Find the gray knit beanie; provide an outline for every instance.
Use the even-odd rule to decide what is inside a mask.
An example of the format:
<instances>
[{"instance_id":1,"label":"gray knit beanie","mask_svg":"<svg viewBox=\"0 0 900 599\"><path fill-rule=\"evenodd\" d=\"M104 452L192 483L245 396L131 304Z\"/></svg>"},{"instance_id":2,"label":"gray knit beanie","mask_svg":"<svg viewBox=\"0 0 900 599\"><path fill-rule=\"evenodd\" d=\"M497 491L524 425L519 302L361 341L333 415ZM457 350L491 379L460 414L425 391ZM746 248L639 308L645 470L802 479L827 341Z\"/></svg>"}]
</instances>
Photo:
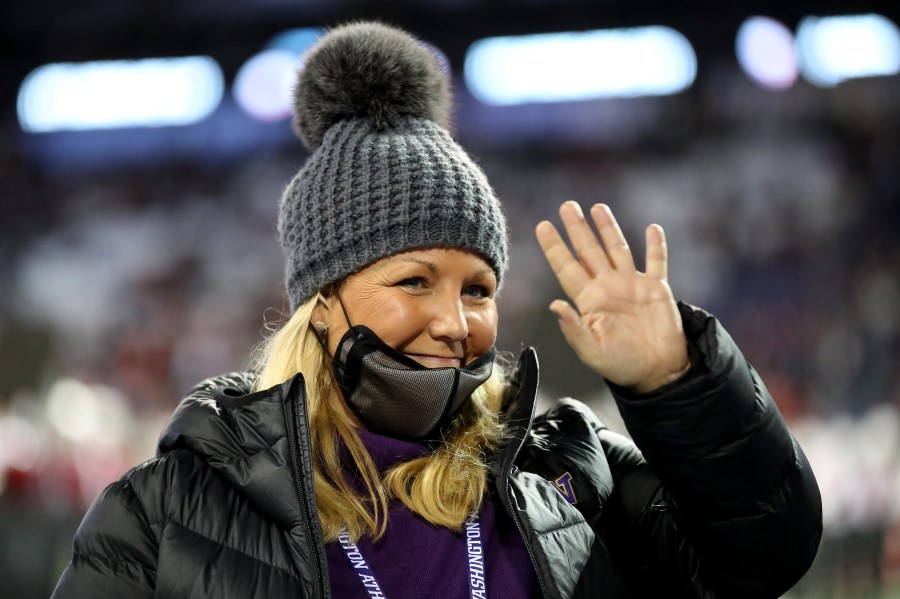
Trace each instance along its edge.
<instances>
[{"instance_id":1,"label":"gray knit beanie","mask_svg":"<svg viewBox=\"0 0 900 599\"><path fill-rule=\"evenodd\" d=\"M278 229L286 260L286 285L292 311L319 290L384 257L415 248L442 247L461 248L477 252L493 267L500 285L507 265L508 243L504 215L484 173L448 133L451 96L448 81L432 52L404 31L376 23L355 23L330 30L307 54L295 88L294 127L312 154L284 192L281 202Z\"/></svg>"}]
</instances>

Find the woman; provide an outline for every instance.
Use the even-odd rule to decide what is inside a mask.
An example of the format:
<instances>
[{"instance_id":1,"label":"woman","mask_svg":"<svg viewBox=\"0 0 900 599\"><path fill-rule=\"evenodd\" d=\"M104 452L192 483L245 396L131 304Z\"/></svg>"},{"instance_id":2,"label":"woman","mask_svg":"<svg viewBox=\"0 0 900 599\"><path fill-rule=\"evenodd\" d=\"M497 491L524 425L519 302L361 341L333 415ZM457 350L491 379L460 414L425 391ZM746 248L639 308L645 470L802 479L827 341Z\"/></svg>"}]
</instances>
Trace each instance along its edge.
<instances>
[{"instance_id":1,"label":"woman","mask_svg":"<svg viewBox=\"0 0 900 599\"><path fill-rule=\"evenodd\" d=\"M668 285L666 243L660 226L647 228L646 273L637 272L627 243L607 206L595 205L587 219L575 202L562 204L560 215L574 255L550 222L539 223L535 234L568 299L551 303L566 339L583 362L607 380L635 443L608 430L584 405L567 398L539 417L533 416L538 370L535 352L527 348L509 373L494 364L498 295L507 263L506 223L483 173L447 133L448 82L427 49L401 30L360 22L331 31L308 55L297 86L295 125L313 154L283 194L279 226L293 317L266 344L257 373L234 374L203 382L184 400L161 436L158 456L128 473L99 496L76 534L73 557L53 596L68 597L778 597L803 575L815 555L821 532L821 504L814 476L763 385L715 319L698 309L675 303Z\"/></svg>"}]
</instances>

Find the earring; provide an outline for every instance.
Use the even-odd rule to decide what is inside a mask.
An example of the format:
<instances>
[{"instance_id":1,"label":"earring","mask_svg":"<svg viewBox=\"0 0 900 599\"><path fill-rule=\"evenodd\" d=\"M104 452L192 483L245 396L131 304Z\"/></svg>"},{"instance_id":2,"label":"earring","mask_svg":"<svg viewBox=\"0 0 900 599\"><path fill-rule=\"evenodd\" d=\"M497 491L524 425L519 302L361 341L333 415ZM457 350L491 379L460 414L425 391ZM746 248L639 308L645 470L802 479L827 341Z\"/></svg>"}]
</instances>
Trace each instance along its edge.
<instances>
[{"instance_id":1,"label":"earring","mask_svg":"<svg viewBox=\"0 0 900 599\"><path fill-rule=\"evenodd\" d=\"M320 336L325 336L327 333L327 325L322 321L317 321L313 323L313 327Z\"/></svg>"}]
</instances>

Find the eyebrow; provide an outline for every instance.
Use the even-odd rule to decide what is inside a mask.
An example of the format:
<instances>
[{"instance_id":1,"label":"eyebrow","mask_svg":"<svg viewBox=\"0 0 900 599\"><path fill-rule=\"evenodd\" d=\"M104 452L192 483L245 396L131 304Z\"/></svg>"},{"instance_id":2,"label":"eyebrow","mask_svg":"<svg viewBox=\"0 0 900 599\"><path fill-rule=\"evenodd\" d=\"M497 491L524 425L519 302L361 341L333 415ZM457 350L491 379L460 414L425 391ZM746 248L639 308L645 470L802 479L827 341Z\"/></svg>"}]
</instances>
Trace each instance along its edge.
<instances>
[{"instance_id":1,"label":"eyebrow","mask_svg":"<svg viewBox=\"0 0 900 599\"><path fill-rule=\"evenodd\" d=\"M418 264L425 267L433 274L437 274L439 269L434 263L426 260L402 256L398 256L393 260ZM478 277L488 275L494 271L489 267L486 267L480 270L474 275Z\"/></svg>"},{"instance_id":2,"label":"eyebrow","mask_svg":"<svg viewBox=\"0 0 900 599\"><path fill-rule=\"evenodd\" d=\"M435 275L438 271L437 266L433 263L429 261L425 260L408 257L398 256L395 260L406 262L418 264L424 266L431 272Z\"/></svg>"}]
</instances>

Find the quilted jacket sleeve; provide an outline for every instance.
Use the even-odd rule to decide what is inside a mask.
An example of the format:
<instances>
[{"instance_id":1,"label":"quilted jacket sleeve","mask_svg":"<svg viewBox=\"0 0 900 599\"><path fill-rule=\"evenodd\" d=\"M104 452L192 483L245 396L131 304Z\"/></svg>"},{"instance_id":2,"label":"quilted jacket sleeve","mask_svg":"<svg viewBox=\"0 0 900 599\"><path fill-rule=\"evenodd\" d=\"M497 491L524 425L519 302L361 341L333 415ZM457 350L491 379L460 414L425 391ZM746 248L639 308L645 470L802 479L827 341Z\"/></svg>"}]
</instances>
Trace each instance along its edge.
<instances>
[{"instance_id":1,"label":"quilted jacket sleeve","mask_svg":"<svg viewBox=\"0 0 900 599\"><path fill-rule=\"evenodd\" d=\"M128 479L124 477L105 489L94 502L86 514L75 535L72 558L59 580L51 599L140 599L153 597L156 577L157 544L140 501Z\"/></svg>"},{"instance_id":2,"label":"quilted jacket sleeve","mask_svg":"<svg viewBox=\"0 0 900 599\"><path fill-rule=\"evenodd\" d=\"M644 563L644 575L654 570L662 580L678 578L694 589L693 594L706 597L779 597L807 571L816 553L822 530L821 496L809 463L787 428L765 386L719 323L700 309L680 305L692 356L692 372L684 379L648 395L634 396L614 386L610 386L628 430L650 467L637 457L621 455L616 476L631 540ZM627 452L624 445L612 441L607 430L607 452Z\"/></svg>"}]
</instances>

